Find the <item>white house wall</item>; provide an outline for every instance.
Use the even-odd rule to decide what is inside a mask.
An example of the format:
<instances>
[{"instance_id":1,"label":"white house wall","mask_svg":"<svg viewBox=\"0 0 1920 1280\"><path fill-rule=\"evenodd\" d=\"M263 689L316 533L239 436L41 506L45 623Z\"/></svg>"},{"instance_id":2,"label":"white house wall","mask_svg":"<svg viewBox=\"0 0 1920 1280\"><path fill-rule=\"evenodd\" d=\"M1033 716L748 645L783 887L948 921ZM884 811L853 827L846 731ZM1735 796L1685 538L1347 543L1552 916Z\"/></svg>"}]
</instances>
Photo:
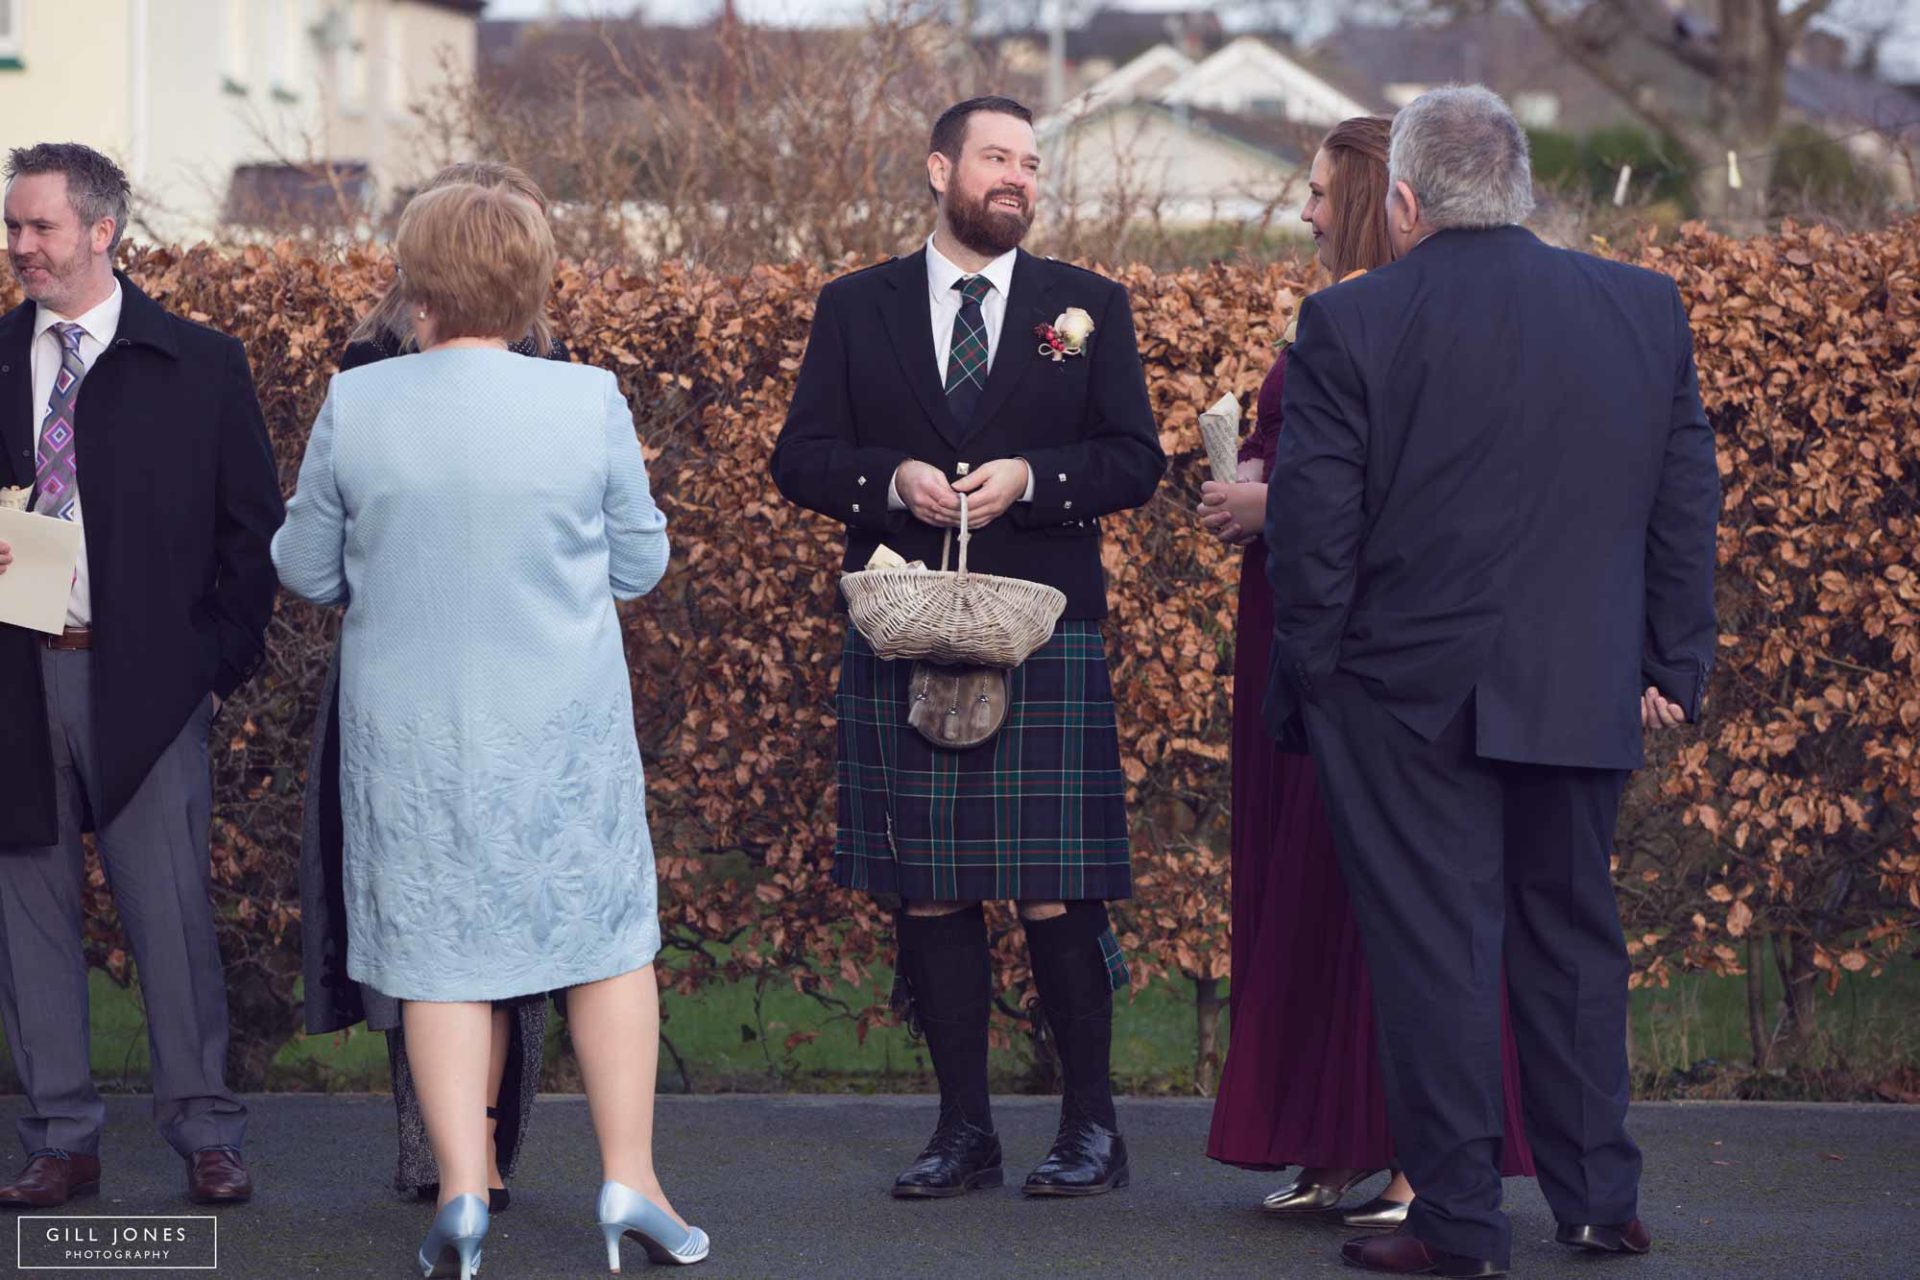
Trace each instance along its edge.
<instances>
[{"instance_id":1,"label":"white house wall","mask_svg":"<svg viewBox=\"0 0 1920 1280\"><path fill-rule=\"evenodd\" d=\"M22 19L17 65L0 61L0 137L8 148L43 141L81 141L120 161L136 188L136 233L185 242L216 236L231 174L239 164L333 160L366 162L383 196L414 182L431 166L410 108L452 76L471 76L477 53L472 15L409 0L14 0ZM346 17L360 46L358 71L321 51L310 32L332 8ZM362 92L341 92L356 81Z\"/></svg>"},{"instance_id":2,"label":"white house wall","mask_svg":"<svg viewBox=\"0 0 1920 1280\"><path fill-rule=\"evenodd\" d=\"M1102 219L1118 216L1152 217L1168 225L1194 225L1246 220L1273 213L1279 230L1294 230L1306 180L1302 170L1261 152L1187 126L1163 111L1118 109L1076 123L1051 144L1048 155L1048 203L1059 216Z\"/></svg>"},{"instance_id":3,"label":"white house wall","mask_svg":"<svg viewBox=\"0 0 1920 1280\"><path fill-rule=\"evenodd\" d=\"M1236 113L1275 115L1314 125L1329 126L1351 117L1369 113L1365 107L1256 37L1241 37L1194 66L1158 96L1160 101Z\"/></svg>"}]
</instances>

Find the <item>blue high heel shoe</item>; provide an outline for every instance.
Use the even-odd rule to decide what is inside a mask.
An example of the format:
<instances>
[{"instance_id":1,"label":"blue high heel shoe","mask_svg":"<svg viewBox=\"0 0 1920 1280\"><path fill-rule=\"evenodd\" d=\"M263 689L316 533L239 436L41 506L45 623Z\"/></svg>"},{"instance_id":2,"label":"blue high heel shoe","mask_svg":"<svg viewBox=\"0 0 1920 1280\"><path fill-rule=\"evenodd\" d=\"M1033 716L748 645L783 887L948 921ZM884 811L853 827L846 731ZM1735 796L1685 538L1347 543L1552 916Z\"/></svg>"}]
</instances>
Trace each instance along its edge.
<instances>
[{"instance_id":1,"label":"blue high heel shoe","mask_svg":"<svg viewBox=\"0 0 1920 1280\"><path fill-rule=\"evenodd\" d=\"M704 1260L710 1251L710 1241L705 1232L696 1227L682 1227L672 1216L641 1194L619 1183L610 1181L603 1184L597 1201L597 1217L607 1245L609 1270L615 1274L621 1271L620 1247L622 1236L630 1236L641 1244L652 1262L679 1265L690 1265Z\"/></svg>"},{"instance_id":2,"label":"blue high heel shoe","mask_svg":"<svg viewBox=\"0 0 1920 1280\"><path fill-rule=\"evenodd\" d=\"M478 1273L482 1258L482 1244L489 1226L488 1203L479 1195L467 1194L458 1197L439 1210L431 1228L421 1246L417 1260L426 1280L470 1280Z\"/></svg>"}]
</instances>

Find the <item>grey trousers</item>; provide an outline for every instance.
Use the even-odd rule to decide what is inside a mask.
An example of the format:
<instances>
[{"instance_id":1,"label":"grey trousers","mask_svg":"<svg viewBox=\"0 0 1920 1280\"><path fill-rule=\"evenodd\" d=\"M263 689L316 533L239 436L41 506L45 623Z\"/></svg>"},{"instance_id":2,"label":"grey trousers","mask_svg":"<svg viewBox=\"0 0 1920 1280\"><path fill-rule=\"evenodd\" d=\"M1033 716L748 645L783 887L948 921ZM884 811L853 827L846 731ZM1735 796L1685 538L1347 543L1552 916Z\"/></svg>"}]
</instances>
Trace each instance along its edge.
<instances>
[{"instance_id":1,"label":"grey trousers","mask_svg":"<svg viewBox=\"0 0 1920 1280\"><path fill-rule=\"evenodd\" d=\"M96 829L96 844L134 957L147 1017L156 1122L164 1139L183 1156L208 1146L241 1146L246 1109L223 1083L228 1024L224 978L210 898L210 702L193 715L122 811ZM0 847L0 1019L31 1109L16 1125L24 1148L97 1154L105 1109L91 1078L87 972L82 950L83 819L98 788L91 697L91 653L42 650L58 794L60 842L50 847Z\"/></svg>"}]
</instances>

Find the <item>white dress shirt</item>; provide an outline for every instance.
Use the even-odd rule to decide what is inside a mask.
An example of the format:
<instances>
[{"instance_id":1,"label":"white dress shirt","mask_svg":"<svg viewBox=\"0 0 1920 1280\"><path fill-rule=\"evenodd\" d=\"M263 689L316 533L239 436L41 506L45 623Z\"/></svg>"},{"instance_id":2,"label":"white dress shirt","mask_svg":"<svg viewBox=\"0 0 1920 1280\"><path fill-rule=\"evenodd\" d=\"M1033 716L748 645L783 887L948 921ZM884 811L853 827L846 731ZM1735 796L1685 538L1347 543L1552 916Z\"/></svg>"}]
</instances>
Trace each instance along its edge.
<instances>
[{"instance_id":1,"label":"white dress shirt","mask_svg":"<svg viewBox=\"0 0 1920 1280\"><path fill-rule=\"evenodd\" d=\"M963 294L954 285L963 278L975 274L985 277L993 287L980 303L987 332L988 368L992 367L1004 323L1017 251L1010 251L993 260L977 273L965 272L940 253L930 236L926 246L932 334L937 364L943 387L946 380L952 341L952 332L963 303Z\"/></svg>"},{"instance_id":2,"label":"white dress shirt","mask_svg":"<svg viewBox=\"0 0 1920 1280\"><path fill-rule=\"evenodd\" d=\"M926 247L932 339L941 383L945 386L954 329L964 298L954 283L972 274L983 276L994 286L979 303L987 332L988 366L991 371L1003 328L1017 250L1011 250L992 260L978 273L965 272L940 253L930 235ZM907 506L899 494L895 482L888 485L888 507L896 511ZM1029 480L1021 501L1031 501L1035 484L1029 468Z\"/></svg>"},{"instance_id":3,"label":"white dress shirt","mask_svg":"<svg viewBox=\"0 0 1920 1280\"><path fill-rule=\"evenodd\" d=\"M55 380L62 365L63 351L60 338L51 332L52 325L70 319L37 305L30 353L35 414L33 427L36 461L40 434L45 423ZM88 371L116 336L124 298L117 278L110 295L95 307L70 321L83 329L79 345L79 358ZM67 626L81 628L91 625L91 596L81 497L86 487L85 471L76 469L77 488L71 520L81 527L80 549L68 607ZM85 429L79 422L74 423L76 432ZM85 393L84 379L79 392Z\"/></svg>"}]
</instances>

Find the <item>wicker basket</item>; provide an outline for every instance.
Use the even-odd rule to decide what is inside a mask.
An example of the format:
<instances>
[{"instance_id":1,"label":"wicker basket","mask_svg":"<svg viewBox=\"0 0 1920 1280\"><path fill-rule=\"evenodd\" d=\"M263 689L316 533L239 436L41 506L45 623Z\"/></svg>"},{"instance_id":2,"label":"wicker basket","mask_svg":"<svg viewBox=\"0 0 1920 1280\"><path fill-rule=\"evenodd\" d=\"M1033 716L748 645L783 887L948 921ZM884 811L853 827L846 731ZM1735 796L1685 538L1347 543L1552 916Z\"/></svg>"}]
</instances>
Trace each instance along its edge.
<instances>
[{"instance_id":1,"label":"wicker basket","mask_svg":"<svg viewBox=\"0 0 1920 1280\"><path fill-rule=\"evenodd\" d=\"M842 574L841 585L854 624L879 657L886 659L924 659L960 666L1016 667L1049 640L1067 601L1063 592L1041 583L969 572L967 561L969 539L967 497L960 494L958 571L945 569L952 533L943 544L942 569L877 569Z\"/></svg>"}]
</instances>

